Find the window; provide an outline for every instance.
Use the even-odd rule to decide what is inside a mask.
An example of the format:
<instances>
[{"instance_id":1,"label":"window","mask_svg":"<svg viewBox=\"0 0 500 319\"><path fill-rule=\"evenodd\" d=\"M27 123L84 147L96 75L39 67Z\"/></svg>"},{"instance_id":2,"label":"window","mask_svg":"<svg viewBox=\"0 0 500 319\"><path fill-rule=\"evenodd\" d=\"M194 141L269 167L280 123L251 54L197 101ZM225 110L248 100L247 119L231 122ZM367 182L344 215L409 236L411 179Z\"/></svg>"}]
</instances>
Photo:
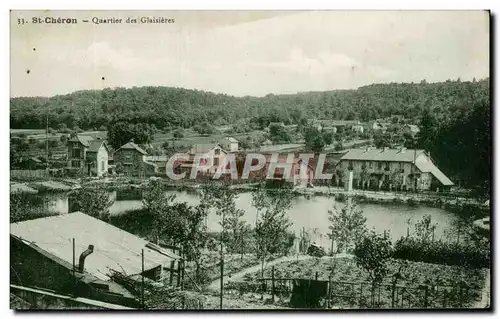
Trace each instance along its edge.
<instances>
[{"instance_id":1,"label":"window","mask_svg":"<svg viewBox=\"0 0 500 319\"><path fill-rule=\"evenodd\" d=\"M78 160L73 160L75 161L71 161L71 167L74 168L80 168L81 166L81 162Z\"/></svg>"},{"instance_id":2,"label":"window","mask_svg":"<svg viewBox=\"0 0 500 319\"><path fill-rule=\"evenodd\" d=\"M73 147L72 152L71 154L73 158L80 158L81 152L80 148L74 148Z\"/></svg>"},{"instance_id":3,"label":"window","mask_svg":"<svg viewBox=\"0 0 500 319\"><path fill-rule=\"evenodd\" d=\"M389 170L390 166L390 164L391 163L387 162L385 164L385 169L388 170Z\"/></svg>"},{"instance_id":4,"label":"window","mask_svg":"<svg viewBox=\"0 0 500 319\"><path fill-rule=\"evenodd\" d=\"M105 165L104 161L101 161L101 170L105 170Z\"/></svg>"},{"instance_id":5,"label":"window","mask_svg":"<svg viewBox=\"0 0 500 319\"><path fill-rule=\"evenodd\" d=\"M220 155L220 149L218 148L216 148L214 152L216 156L217 155Z\"/></svg>"},{"instance_id":6,"label":"window","mask_svg":"<svg viewBox=\"0 0 500 319\"><path fill-rule=\"evenodd\" d=\"M382 162L378 162L378 168L379 170L382 169Z\"/></svg>"},{"instance_id":7,"label":"window","mask_svg":"<svg viewBox=\"0 0 500 319\"><path fill-rule=\"evenodd\" d=\"M368 166L371 170L373 167L373 162L369 161L368 164Z\"/></svg>"},{"instance_id":8,"label":"window","mask_svg":"<svg viewBox=\"0 0 500 319\"><path fill-rule=\"evenodd\" d=\"M219 159L220 158L216 157L214 159L214 166L218 166L219 164Z\"/></svg>"}]
</instances>

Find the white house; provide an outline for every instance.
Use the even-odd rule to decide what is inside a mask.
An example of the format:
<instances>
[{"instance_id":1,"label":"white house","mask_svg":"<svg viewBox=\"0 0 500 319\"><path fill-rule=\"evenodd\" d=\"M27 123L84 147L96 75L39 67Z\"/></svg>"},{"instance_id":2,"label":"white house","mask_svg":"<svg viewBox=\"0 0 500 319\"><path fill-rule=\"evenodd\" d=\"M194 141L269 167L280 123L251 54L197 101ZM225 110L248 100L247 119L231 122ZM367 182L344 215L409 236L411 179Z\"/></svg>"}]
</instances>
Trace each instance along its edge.
<instances>
[{"instance_id":1,"label":"white house","mask_svg":"<svg viewBox=\"0 0 500 319\"><path fill-rule=\"evenodd\" d=\"M220 144L226 151L231 152L237 152L238 150L238 140L232 137L226 137L220 141Z\"/></svg>"},{"instance_id":2,"label":"white house","mask_svg":"<svg viewBox=\"0 0 500 319\"><path fill-rule=\"evenodd\" d=\"M191 161L195 160L197 157L200 158L200 166L198 171L211 174L215 173L217 169L223 162L227 153L220 144L194 144L189 152Z\"/></svg>"}]
</instances>

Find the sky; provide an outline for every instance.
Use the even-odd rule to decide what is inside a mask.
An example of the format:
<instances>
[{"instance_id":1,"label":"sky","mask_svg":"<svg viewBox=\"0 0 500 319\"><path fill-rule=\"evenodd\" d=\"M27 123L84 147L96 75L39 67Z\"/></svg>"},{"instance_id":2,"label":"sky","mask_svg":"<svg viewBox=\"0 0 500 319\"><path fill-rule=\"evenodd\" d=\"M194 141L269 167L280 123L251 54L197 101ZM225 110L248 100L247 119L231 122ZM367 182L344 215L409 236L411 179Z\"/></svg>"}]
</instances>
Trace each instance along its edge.
<instances>
[{"instance_id":1,"label":"sky","mask_svg":"<svg viewBox=\"0 0 500 319\"><path fill-rule=\"evenodd\" d=\"M450 79L472 80L489 77L489 13L482 11L217 11L11 11L11 68L10 73L11 97L26 96L48 96L70 93L76 90L142 86L164 86L203 90L239 96L277 94L355 88L373 83L439 81ZM77 18L79 23L74 25L32 24L32 17L49 17ZM175 24L125 24L126 18L161 17L175 19ZM81 19L112 17L122 18L122 24L104 24L82 23ZM21 25L17 23L22 17L29 23Z\"/></svg>"}]
</instances>

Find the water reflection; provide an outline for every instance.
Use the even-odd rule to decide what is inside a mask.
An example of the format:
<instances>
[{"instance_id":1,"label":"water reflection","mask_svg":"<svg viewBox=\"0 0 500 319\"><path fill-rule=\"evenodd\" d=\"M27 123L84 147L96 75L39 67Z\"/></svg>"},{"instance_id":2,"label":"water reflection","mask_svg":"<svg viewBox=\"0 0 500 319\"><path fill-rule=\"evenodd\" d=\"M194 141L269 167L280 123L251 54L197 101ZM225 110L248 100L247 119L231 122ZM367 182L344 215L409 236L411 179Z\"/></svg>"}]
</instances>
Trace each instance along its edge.
<instances>
[{"instance_id":1,"label":"water reflection","mask_svg":"<svg viewBox=\"0 0 500 319\"><path fill-rule=\"evenodd\" d=\"M367 220L368 228L380 232L389 230L394 241L406 235L408 227L410 232L414 232L414 223L420 219L426 214L430 214L434 223L438 223L435 232L435 239L445 239L445 232L458 218L451 213L442 209L423 206L411 207L404 204L359 204ZM323 246L328 246L329 241L327 237L329 230L328 211L335 205L340 209L344 204L336 201L333 197L323 196L301 196L294 199L292 206L288 211L288 216L293 223L291 228L298 236L303 229L313 235L312 241ZM142 205L141 199L135 194L132 199L127 196L127 192L114 192L109 195L116 199L110 210L111 215L122 214L132 210L140 209ZM236 200L236 206L246 212L242 219L255 226L257 210L251 205L252 201L251 193L240 193ZM62 213L68 213L72 201L66 197L54 199L48 206L50 210ZM196 193L183 191L168 191L167 193L177 195L177 201L186 202L191 205L200 204ZM212 212L207 219L207 226L210 231L220 231L220 217Z\"/></svg>"}]
</instances>

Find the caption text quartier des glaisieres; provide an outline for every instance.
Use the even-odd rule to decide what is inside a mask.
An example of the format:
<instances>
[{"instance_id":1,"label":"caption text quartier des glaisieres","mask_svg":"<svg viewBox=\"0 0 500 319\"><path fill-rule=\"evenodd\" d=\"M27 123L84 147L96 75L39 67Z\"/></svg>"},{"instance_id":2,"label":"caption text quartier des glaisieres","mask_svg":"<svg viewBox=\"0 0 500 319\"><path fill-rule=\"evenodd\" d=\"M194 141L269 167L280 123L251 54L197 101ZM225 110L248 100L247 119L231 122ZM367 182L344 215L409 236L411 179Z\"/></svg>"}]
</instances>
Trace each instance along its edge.
<instances>
[{"instance_id":1,"label":"caption text quartier des glaisieres","mask_svg":"<svg viewBox=\"0 0 500 319\"><path fill-rule=\"evenodd\" d=\"M175 19L166 17L136 17L118 18L114 17L108 18L94 17L87 19L79 19L67 17L32 17L31 23L36 24L71 24L86 23L90 22L94 24L170 24L175 23Z\"/></svg>"}]
</instances>

